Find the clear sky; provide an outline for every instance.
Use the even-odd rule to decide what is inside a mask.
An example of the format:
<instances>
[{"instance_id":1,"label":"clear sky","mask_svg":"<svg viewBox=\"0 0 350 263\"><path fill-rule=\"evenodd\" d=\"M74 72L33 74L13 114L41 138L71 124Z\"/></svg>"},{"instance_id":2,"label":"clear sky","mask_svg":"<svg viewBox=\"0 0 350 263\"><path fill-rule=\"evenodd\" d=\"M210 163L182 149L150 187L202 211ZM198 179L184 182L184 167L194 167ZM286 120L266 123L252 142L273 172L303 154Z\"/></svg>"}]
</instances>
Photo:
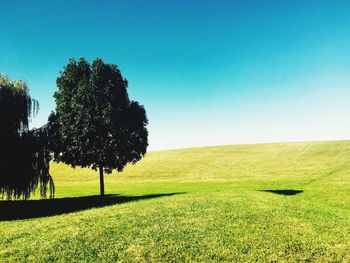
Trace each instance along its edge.
<instances>
[{"instance_id":1,"label":"clear sky","mask_svg":"<svg viewBox=\"0 0 350 263\"><path fill-rule=\"evenodd\" d=\"M15 79L24 78L30 83L32 97L38 100L41 106L39 114L33 121L32 127L42 126L55 105L52 95L56 89L55 80L69 58L87 57L88 61L100 56L105 62L117 64L128 81L130 97L145 105L149 117L150 149L160 149L210 145L263 142L338 139L350 139L350 0L292 0L192 1L188 0L170 1L159 0L129 1L52 1L0 0L0 71Z\"/></svg>"}]
</instances>

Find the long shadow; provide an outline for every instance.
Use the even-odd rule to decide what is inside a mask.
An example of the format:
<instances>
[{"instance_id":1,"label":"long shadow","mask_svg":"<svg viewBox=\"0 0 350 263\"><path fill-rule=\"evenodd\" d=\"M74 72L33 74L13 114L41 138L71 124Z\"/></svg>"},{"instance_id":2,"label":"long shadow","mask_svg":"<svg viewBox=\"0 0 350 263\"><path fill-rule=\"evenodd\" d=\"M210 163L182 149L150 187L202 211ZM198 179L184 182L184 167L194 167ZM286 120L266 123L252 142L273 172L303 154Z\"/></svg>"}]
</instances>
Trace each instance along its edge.
<instances>
[{"instance_id":1,"label":"long shadow","mask_svg":"<svg viewBox=\"0 0 350 263\"><path fill-rule=\"evenodd\" d=\"M138 196L106 195L104 198L99 196L90 196L67 198L53 199L17 201L0 201L0 221L35 218L58 215L68 213L80 211L92 208L97 208L135 201L143 200L175 195L179 194L183 194L183 192L179 192L177 193L153 194Z\"/></svg>"},{"instance_id":2,"label":"long shadow","mask_svg":"<svg viewBox=\"0 0 350 263\"><path fill-rule=\"evenodd\" d=\"M295 195L299 194L303 192L303 190L298 190L287 189L283 190L257 190L263 192L267 192L281 195L285 195L289 196L291 195Z\"/></svg>"}]
</instances>

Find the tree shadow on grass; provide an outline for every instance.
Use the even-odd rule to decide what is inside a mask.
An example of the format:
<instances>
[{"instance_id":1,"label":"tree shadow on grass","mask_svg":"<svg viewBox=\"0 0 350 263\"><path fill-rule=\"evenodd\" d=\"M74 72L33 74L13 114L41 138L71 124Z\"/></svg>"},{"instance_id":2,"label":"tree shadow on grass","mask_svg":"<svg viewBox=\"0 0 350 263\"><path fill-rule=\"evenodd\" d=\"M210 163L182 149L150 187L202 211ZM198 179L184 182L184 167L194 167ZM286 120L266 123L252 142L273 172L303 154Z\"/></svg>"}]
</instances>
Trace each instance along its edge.
<instances>
[{"instance_id":1,"label":"tree shadow on grass","mask_svg":"<svg viewBox=\"0 0 350 263\"><path fill-rule=\"evenodd\" d=\"M287 195L287 196L300 194L301 192L302 194L303 190L298 190L287 189L283 190L257 190L261 192L266 192L282 195Z\"/></svg>"},{"instance_id":2,"label":"tree shadow on grass","mask_svg":"<svg viewBox=\"0 0 350 263\"><path fill-rule=\"evenodd\" d=\"M107 206L135 201L150 199L175 195L179 194L183 194L183 192L179 192L177 193L153 194L138 196L107 195L104 198L99 196L90 196L66 198L38 200L14 201L0 201L0 221L24 219L43 217L51 216L74 212L80 211L92 208L99 208Z\"/></svg>"}]
</instances>

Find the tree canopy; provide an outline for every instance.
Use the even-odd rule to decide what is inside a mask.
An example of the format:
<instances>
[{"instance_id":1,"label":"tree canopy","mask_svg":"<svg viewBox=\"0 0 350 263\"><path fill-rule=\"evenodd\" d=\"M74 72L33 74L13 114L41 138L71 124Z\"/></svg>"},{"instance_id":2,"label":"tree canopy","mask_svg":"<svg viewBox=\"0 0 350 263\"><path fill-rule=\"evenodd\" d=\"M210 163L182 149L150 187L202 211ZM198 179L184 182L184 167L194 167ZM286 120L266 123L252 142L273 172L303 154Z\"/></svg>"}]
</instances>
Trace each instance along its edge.
<instances>
[{"instance_id":1,"label":"tree canopy","mask_svg":"<svg viewBox=\"0 0 350 263\"><path fill-rule=\"evenodd\" d=\"M100 171L101 195L104 195L103 172L111 173L115 169L121 172L127 163L136 163L145 155L148 144L148 132L146 128L148 122L144 107L137 102L130 100L127 91L128 83L116 65L105 63L98 57L91 65L83 58L78 60L70 59L57 79L58 90L54 95L56 102L56 112L49 117L49 133L56 145L53 145L55 160L64 162L73 166L91 167Z\"/></svg>"},{"instance_id":2,"label":"tree canopy","mask_svg":"<svg viewBox=\"0 0 350 263\"><path fill-rule=\"evenodd\" d=\"M28 84L22 80L11 81L5 74L0 74L0 121L1 125L0 134L0 196L10 199L28 199L36 190L40 185L40 193L42 197L46 197L47 190L52 198L54 194L54 184L49 172L50 152L48 148L48 133L45 127L34 130L29 130L29 121L37 114L39 107L38 102L30 97Z\"/></svg>"}]
</instances>

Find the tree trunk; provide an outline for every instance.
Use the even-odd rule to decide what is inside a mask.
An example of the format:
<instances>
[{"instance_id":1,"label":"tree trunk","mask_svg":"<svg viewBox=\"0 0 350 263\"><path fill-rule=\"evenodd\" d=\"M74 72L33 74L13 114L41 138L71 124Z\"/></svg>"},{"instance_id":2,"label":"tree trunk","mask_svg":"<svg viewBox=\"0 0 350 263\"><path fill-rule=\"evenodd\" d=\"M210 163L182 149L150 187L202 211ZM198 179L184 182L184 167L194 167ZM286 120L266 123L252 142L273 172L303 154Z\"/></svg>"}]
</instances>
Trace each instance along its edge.
<instances>
[{"instance_id":1,"label":"tree trunk","mask_svg":"<svg viewBox=\"0 0 350 263\"><path fill-rule=\"evenodd\" d=\"M103 166L101 165L99 166L100 182L100 196L103 197L104 197L104 179L103 170Z\"/></svg>"}]
</instances>

